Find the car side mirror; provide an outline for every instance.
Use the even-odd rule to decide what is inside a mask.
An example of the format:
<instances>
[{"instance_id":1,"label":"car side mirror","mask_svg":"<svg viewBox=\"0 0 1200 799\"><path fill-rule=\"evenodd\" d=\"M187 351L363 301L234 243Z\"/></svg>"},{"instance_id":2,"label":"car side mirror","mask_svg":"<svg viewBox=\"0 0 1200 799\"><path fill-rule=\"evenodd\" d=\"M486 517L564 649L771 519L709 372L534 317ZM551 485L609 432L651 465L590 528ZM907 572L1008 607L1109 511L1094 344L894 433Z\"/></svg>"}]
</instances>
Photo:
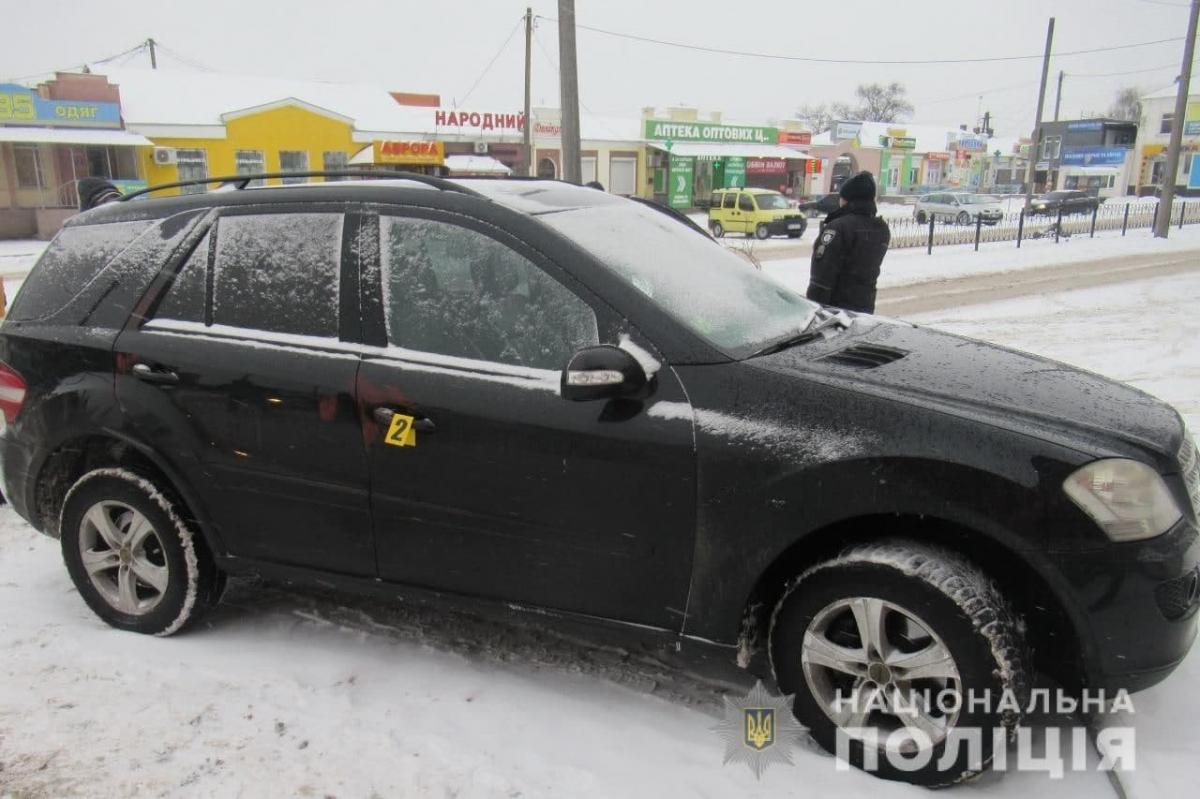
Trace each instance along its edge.
<instances>
[{"instance_id":1,"label":"car side mirror","mask_svg":"<svg viewBox=\"0 0 1200 799\"><path fill-rule=\"evenodd\" d=\"M645 371L632 354L618 347L610 345L599 345L585 348L575 353L562 373L560 389L562 398L574 401L609 399L632 395L644 388L648 381Z\"/></svg>"}]
</instances>

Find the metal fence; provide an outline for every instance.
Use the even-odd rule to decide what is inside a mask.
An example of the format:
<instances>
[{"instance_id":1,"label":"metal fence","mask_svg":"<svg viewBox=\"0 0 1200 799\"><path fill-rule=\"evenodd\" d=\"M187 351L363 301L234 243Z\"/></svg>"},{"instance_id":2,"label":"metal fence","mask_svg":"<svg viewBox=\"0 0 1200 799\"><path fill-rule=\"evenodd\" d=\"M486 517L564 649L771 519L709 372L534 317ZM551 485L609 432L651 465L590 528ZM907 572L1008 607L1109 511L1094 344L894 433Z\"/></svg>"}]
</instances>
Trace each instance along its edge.
<instances>
[{"instance_id":1,"label":"metal fence","mask_svg":"<svg viewBox=\"0 0 1200 799\"><path fill-rule=\"evenodd\" d=\"M1087 213L1062 214L1058 212L1031 214L1024 211L1006 214L993 225L977 220L964 224L943 220L917 222L915 218L890 218L886 220L891 231L890 249L924 247L931 253L934 246L973 244L977 250L980 243L1015 241L1018 248L1025 239L1059 239L1074 236L1094 236L1095 232L1119 230L1123 236L1128 230L1153 227L1159 203L1136 202L1125 204L1101 205ZM1171 225L1181 227L1186 224L1200 223L1200 200L1177 200L1171 212Z\"/></svg>"}]
</instances>

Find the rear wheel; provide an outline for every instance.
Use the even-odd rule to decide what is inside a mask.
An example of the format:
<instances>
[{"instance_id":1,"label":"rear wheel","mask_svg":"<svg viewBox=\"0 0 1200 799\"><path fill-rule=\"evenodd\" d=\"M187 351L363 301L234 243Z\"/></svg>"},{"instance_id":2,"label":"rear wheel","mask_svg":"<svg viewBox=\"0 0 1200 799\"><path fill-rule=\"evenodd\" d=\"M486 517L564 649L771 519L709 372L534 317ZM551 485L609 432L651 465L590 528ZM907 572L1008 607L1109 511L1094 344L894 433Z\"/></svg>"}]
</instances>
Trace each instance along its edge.
<instances>
[{"instance_id":1,"label":"rear wheel","mask_svg":"<svg viewBox=\"0 0 1200 799\"><path fill-rule=\"evenodd\" d=\"M916 216L916 222L919 224L925 224L928 220L926 215L924 211L917 211Z\"/></svg>"},{"instance_id":2,"label":"rear wheel","mask_svg":"<svg viewBox=\"0 0 1200 799\"><path fill-rule=\"evenodd\" d=\"M914 542L894 541L860 546L807 571L791 585L772 615L769 634L770 661L782 693L795 695L793 712L825 749L837 753L839 738L851 763L884 778L931 786L956 783L988 767L993 755L993 729L1012 731L1020 715L999 702L1008 690L1024 708L1026 686L1024 646L1012 611L987 578L973 565L952 553ZM990 703L970 703L969 698L991 695ZM942 762L951 745L949 762Z\"/></svg>"},{"instance_id":3,"label":"rear wheel","mask_svg":"<svg viewBox=\"0 0 1200 799\"><path fill-rule=\"evenodd\" d=\"M725 230L722 224L715 221L710 224L710 230L714 238L721 238L725 235Z\"/></svg>"},{"instance_id":4,"label":"rear wheel","mask_svg":"<svg viewBox=\"0 0 1200 799\"><path fill-rule=\"evenodd\" d=\"M121 468L102 468L87 473L72 486L64 501L60 523L62 552L69 573L82 598L101 619L119 629L163 636L173 634L193 623L218 601L224 586L224 575L218 570L202 539L184 523L176 506L159 487L139 475Z\"/></svg>"},{"instance_id":5,"label":"rear wheel","mask_svg":"<svg viewBox=\"0 0 1200 799\"><path fill-rule=\"evenodd\" d=\"M972 216L968 212L964 211L960 211L956 218L957 223L961 225L966 225L972 223Z\"/></svg>"},{"instance_id":6,"label":"rear wheel","mask_svg":"<svg viewBox=\"0 0 1200 799\"><path fill-rule=\"evenodd\" d=\"M759 223L754 232L755 238L762 240L766 239L770 237L770 232L769 227L765 224Z\"/></svg>"}]
</instances>

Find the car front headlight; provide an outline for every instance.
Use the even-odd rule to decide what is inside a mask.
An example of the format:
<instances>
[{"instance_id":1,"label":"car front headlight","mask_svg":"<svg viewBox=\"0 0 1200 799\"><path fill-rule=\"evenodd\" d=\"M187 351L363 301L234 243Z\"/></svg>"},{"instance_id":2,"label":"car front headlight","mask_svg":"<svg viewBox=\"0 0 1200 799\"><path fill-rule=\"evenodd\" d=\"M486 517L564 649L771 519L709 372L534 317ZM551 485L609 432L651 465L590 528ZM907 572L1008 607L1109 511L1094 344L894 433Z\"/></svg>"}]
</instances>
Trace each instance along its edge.
<instances>
[{"instance_id":1,"label":"car front headlight","mask_svg":"<svg viewBox=\"0 0 1200 799\"><path fill-rule=\"evenodd\" d=\"M1158 536L1170 529L1181 518L1182 513L1165 482L1153 468L1138 461L1120 458L1098 460L1077 470L1066 479L1063 488L1068 497L1097 523L1114 542L1136 541Z\"/></svg>"}]
</instances>

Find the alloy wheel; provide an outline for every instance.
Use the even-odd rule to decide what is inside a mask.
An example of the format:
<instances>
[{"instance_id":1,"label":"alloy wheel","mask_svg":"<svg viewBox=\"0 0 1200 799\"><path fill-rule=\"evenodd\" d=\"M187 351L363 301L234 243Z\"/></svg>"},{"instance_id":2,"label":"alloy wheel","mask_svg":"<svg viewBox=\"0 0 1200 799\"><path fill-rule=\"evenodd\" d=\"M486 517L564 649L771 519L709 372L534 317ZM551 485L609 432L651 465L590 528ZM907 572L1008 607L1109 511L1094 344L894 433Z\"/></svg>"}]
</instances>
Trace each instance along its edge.
<instances>
[{"instance_id":1,"label":"alloy wheel","mask_svg":"<svg viewBox=\"0 0 1200 799\"><path fill-rule=\"evenodd\" d=\"M91 583L108 604L119 612L133 616L140 616L150 612L161 602L170 582L170 572L159 534L145 515L123 502L103 501L95 504L83 515L79 530L79 545L81 560Z\"/></svg>"}]
</instances>

